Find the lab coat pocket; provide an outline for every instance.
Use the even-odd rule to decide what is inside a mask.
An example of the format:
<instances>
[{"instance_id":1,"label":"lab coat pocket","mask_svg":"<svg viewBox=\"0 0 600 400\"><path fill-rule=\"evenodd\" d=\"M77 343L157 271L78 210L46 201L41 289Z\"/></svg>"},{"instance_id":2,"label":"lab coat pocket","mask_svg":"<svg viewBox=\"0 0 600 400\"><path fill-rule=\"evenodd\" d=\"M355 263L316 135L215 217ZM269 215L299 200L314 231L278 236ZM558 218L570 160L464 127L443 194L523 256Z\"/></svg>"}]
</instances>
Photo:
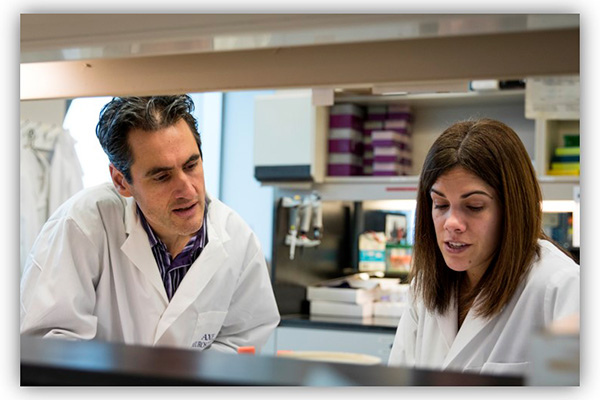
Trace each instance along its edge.
<instances>
[{"instance_id":1,"label":"lab coat pocket","mask_svg":"<svg viewBox=\"0 0 600 400\"><path fill-rule=\"evenodd\" d=\"M201 313L198 316L191 343L191 347L201 350L209 347L216 337L220 330L227 313L228 312L216 311L211 311L207 312Z\"/></svg>"},{"instance_id":2,"label":"lab coat pocket","mask_svg":"<svg viewBox=\"0 0 600 400\"><path fill-rule=\"evenodd\" d=\"M525 375L528 369L530 364L529 362L509 363L504 363L488 362L483 365L480 371L481 374L508 375L517 376L521 376Z\"/></svg>"}]
</instances>

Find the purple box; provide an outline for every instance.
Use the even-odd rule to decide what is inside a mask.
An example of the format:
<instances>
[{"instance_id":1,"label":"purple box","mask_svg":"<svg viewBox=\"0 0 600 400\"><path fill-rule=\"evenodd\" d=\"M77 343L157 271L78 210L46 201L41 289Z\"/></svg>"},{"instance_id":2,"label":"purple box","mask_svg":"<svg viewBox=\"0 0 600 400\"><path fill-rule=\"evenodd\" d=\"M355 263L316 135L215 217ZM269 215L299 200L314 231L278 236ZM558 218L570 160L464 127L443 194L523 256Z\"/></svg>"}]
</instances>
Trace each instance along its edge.
<instances>
[{"instance_id":1,"label":"purple box","mask_svg":"<svg viewBox=\"0 0 600 400\"><path fill-rule=\"evenodd\" d=\"M399 163L401 159L398 155L375 155L373 159L375 162L390 163Z\"/></svg>"},{"instance_id":2,"label":"purple box","mask_svg":"<svg viewBox=\"0 0 600 400\"><path fill-rule=\"evenodd\" d=\"M329 153L353 153L357 155L362 155L363 151L363 145L361 142L357 142L351 139L328 139L328 149Z\"/></svg>"},{"instance_id":3,"label":"purple box","mask_svg":"<svg viewBox=\"0 0 600 400\"><path fill-rule=\"evenodd\" d=\"M400 134L400 135L409 136L410 136L411 130L410 132L410 128L394 127L390 127L385 129L388 131L394 131Z\"/></svg>"},{"instance_id":4,"label":"purple box","mask_svg":"<svg viewBox=\"0 0 600 400\"><path fill-rule=\"evenodd\" d=\"M373 170L372 176L395 176L406 175L397 171L389 171Z\"/></svg>"},{"instance_id":5,"label":"purple box","mask_svg":"<svg viewBox=\"0 0 600 400\"><path fill-rule=\"evenodd\" d=\"M393 140L389 140L386 139L382 140L373 140L372 143L373 148L380 147L398 147L402 144L401 143Z\"/></svg>"},{"instance_id":6,"label":"purple box","mask_svg":"<svg viewBox=\"0 0 600 400\"><path fill-rule=\"evenodd\" d=\"M360 175L362 171L362 168L354 165L346 164L328 164L328 168L327 173L328 176L351 176Z\"/></svg>"},{"instance_id":7,"label":"purple box","mask_svg":"<svg viewBox=\"0 0 600 400\"><path fill-rule=\"evenodd\" d=\"M405 150L409 151L411 146L405 143L392 140L373 140L372 145L373 149L378 148L383 148L381 147L387 148L392 147L396 148L400 150Z\"/></svg>"},{"instance_id":8,"label":"purple box","mask_svg":"<svg viewBox=\"0 0 600 400\"><path fill-rule=\"evenodd\" d=\"M362 130L363 123L363 119L355 115L345 114L340 115L330 115L329 126L331 128L351 128L360 131Z\"/></svg>"},{"instance_id":9,"label":"purple box","mask_svg":"<svg viewBox=\"0 0 600 400\"><path fill-rule=\"evenodd\" d=\"M381 122L382 122L386 120L387 119L387 115L385 114L368 114L367 119L368 117L369 121L376 122L374 121Z\"/></svg>"}]
</instances>

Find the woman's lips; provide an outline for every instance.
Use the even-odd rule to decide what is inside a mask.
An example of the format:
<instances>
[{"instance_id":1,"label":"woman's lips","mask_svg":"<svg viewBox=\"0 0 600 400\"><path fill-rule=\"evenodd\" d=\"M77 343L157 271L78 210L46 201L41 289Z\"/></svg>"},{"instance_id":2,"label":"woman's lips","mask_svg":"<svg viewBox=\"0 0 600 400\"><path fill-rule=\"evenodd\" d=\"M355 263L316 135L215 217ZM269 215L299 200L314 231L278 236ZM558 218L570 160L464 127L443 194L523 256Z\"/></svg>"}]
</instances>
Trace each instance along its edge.
<instances>
[{"instance_id":1,"label":"woman's lips","mask_svg":"<svg viewBox=\"0 0 600 400\"><path fill-rule=\"evenodd\" d=\"M449 241L445 241L444 244L444 250L449 253L452 254L458 254L463 252L467 250L470 246L470 244L468 244L460 242Z\"/></svg>"}]
</instances>

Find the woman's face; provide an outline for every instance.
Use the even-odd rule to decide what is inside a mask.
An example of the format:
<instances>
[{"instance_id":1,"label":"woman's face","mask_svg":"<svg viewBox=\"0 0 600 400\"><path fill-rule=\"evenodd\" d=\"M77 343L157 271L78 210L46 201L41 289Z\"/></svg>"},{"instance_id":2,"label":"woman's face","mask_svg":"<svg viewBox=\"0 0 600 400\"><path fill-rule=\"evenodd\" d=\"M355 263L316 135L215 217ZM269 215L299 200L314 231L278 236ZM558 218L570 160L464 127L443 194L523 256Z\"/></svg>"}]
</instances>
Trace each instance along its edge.
<instances>
[{"instance_id":1,"label":"woman's face","mask_svg":"<svg viewBox=\"0 0 600 400\"><path fill-rule=\"evenodd\" d=\"M499 243L501 228L502 211L496 191L479 177L461 167L456 167L439 177L432 187L430 194L433 201L432 210L432 216L436 233L437 243L448 267L456 271L466 271L471 287L477 283L491 262Z\"/></svg>"}]
</instances>

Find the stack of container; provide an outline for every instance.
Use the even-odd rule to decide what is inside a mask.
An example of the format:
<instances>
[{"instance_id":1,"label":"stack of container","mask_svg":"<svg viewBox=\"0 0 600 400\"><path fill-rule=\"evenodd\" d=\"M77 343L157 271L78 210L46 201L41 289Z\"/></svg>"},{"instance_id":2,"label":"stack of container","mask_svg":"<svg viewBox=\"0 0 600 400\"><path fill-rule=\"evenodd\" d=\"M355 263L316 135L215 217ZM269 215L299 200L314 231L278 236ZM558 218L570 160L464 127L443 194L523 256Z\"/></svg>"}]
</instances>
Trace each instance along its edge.
<instances>
[{"instance_id":1,"label":"stack of container","mask_svg":"<svg viewBox=\"0 0 600 400\"><path fill-rule=\"evenodd\" d=\"M547 175L580 175L580 144L579 140L580 138L579 134L573 134L571 135L565 135L563 139L564 140L563 147L556 148L553 156L552 156L550 168Z\"/></svg>"},{"instance_id":2,"label":"stack of container","mask_svg":"<svg viewBox=\"0 0 600 400\"><path fill-rule=\"evenodd\" d=\"M384 122L387 117L387 106L383 105L376 105L367 107L367 118L363 126L363 144L364 148L363 161L363 175L373 175L374 154L372 141L373 139L372 131L381 130L384 128Z\"/></svg>"},{"instance_id":3,"label":"stack of container","mask_svg":"<svg viewBox=\"0 0 600 400\"><path fill-rule=\"evenodd\" d=\"M382 106L373 106L368 108L367 120L364 125L365 129L365 138L369 136L369 140L373 154L372 171L372 175L387 176L406 175L410 174L412 165L411 135L412 129L412 113L410 107L406 105L384 105Z\"/></svg>"},{"instance_id":4,"label":"stack of container","mask_svg":"<svg viewBox=\"0 0 600 400\"><path fill-rule=\"evenodd\" d=\"M348 317L370 317L373 313L373 304L377 291L377 283L362 280L355 276L340 278L315 284L308 287L306 298L310 303L310 315L324 315Z\"/></svg>"},{"instance_id":5,"label":"stack of container","mask_svg":"<svg viewBox=\"0 0 600 400\"><path fill-rule=\"evenodd\" d=\"M350 176L362 174L363 134L364 111L362 107L352 104L339 104L331 107L329 121L328 153L328 169L327 174L330 176Z\"/></svg>"}]
</instances>

